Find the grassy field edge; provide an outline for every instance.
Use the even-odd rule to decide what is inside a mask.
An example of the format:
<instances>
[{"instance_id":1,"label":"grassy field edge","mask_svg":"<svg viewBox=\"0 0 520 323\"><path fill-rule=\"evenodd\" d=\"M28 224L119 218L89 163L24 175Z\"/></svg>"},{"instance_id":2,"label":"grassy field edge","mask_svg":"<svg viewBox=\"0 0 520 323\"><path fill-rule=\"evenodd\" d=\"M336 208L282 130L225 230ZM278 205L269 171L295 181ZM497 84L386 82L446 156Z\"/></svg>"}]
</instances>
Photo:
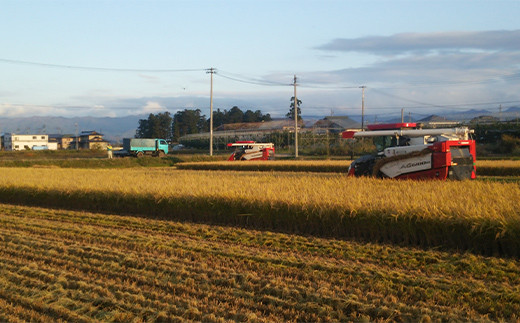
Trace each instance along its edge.
<instances>
[{"instance_id":1,"label":"grassy field edge","mask_svg":"<svg viewBox=\"0 0 520 323\"><path fill-rule=\"evenodd\" d=\"M159 198L146 194L128 196L111 192L89 192L74 190L66 191L7 186L0 188L0 202L4 203L65 209L139 216L172 220L235 226L263 230L365 241L391 243L400 245L468 251L485 255L520 257L520 223L510 223L506 226L495 221L483 220L478 222L461 219L449 222L432 218L424 218L416 214L397 217L383 211L376 213L364 213L358 210L350 210L339 208L320 209L309 206L246 200L237 198L199 197L179 197Z\"/></svg>"}]
</instances>

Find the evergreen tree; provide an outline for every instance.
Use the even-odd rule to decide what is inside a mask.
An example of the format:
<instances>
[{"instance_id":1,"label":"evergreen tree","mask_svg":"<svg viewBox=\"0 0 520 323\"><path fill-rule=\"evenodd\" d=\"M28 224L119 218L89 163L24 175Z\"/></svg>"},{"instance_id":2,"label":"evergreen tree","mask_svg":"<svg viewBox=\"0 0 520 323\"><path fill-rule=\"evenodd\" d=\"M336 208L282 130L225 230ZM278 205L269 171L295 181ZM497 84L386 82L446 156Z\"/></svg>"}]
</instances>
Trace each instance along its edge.
<instances>
[{"instance_id":1,"label":"evergreen tree","mask_svg":"<svg viewBox=\"0 0 520 323\"><path fill-rule=\"evenodd\" d=\"M200 109L192 110L185 109L184 111L179 111L174 115L173 120L172 129L173 134L172 138L175 142L180 137L187 134L199 133L207 130L206 121L205 115L201 115Z\"/></svg>"},{"instance_id":2,"label":"evergreen tree","mask_svg":"<svg viewBox=\"0 0 520 323\"><path fill-rule=\"evenodd\" d=\"M289 100L291 101L290 108L289 112L286 115L289 119L294 120L294 105L295 107L294 100L294 96ZM302 104L302 101L298 99L297 102L297 113L298 121L302 120L301 113L300 105Z\"/></svg>"},{"instance_id":3,"label":"evergreen tree","mask_svg":"<svg viewBox=\"0 0 520 323\"><path fill-rule=\"evenodd\" d=\"M136 133L136 138L153 138L170 139L172 131L172 118L169 112L156 114L150 114L147 119L140 119Z\"/></svg>"}]
</instances>

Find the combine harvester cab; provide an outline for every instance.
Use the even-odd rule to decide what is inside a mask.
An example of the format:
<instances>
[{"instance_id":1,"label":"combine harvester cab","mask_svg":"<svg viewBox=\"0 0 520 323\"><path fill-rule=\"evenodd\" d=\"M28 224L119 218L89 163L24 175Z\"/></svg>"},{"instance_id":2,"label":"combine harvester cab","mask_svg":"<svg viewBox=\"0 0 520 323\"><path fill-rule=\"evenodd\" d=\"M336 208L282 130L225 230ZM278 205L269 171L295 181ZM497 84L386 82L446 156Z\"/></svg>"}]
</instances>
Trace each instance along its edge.
<instances>
[{"instance_id":1,"label":"combine harvester cab","mask_svg":"<svg viewBox=\"0 0 520 323\"><path fill-rule=\"evenodd\" d=\"M378 151L376 154L363 156L353 162L349 168L348 174L355 176L371 176L383 178L416 179L451 179L460 180L476 178L476 147L471 135L474 131L465 127L441 129L418 129L416 123L397 123L395 124L380 124L367 126L369 131L346 131L342 133L342 138L362 138L371 137Z\"/></svg>"},{"instance_id":2,"label":"combine harvester cab","mask_svg":"<svg viewBox=\"0 0 520 323\"><path fill-rule=\"evenodd\" d=\"M228 159L228 161L233 161L238 160L242 161L249 160L269 160L274 159L274 155L275 151L273 143L257 143L253 141L236 141L238 142L226 144L229 147L236 147L235 151Z\"/></svg>"}]
</instances>

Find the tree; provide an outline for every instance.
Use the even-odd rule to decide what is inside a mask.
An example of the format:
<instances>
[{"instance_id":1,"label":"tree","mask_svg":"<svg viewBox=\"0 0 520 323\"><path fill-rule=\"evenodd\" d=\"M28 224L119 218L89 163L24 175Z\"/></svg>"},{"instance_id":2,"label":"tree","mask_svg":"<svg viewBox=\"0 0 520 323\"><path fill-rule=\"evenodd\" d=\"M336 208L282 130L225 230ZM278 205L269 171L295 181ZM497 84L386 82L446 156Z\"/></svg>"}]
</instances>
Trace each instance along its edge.
<instances>
[{"instance_id":1,"label":"tree","mask_svg":"<svg viewBox=\"0 0 520 323\"><path fill-rule=\"evenodd\" d=\"M234 106L228 113L228 118L227 123L239 123L243 122L244 116L244 114L241 109L240 109L236 106Z\"/></svg>"},{"instance_id":2,"label":"tree","mask_svg":"<svg viewBox=\"0 0 520 323\"><path fill-rule=\"evenodd\" d=\"M184 111L179 111L173 116L172 131L173 133L172 140L176 141L182 136L188 134L199 133L207 130L206 118L201 113L200 109L192 110L185 109Z\"/></svg>"},{"instance_id":3,"label":"tree","mask_svg":"<svg viewBox=\"0 0 520 323\"><path fill-rule=\"evenodd\" d=\"M156 115L150 114L147 119L140 119L138 127L136 131L136 138L155 138L170 139L172 131L172 118L169 112L164 112Z\"/></svg>"},{"instance_id":4,"label":"tree","mask_svg":"<svg viewBox=\"0 0 520 323\"><path fill-rule=\"evenodd\" d=\"M263 115L262 116L261 121L272 121L272 118L268 112L267 114Z\"/></svg>"},{"instance_id":5,"label":"tree","mask_svg":"<svg viewBox=\"0 0 520 323\"><path fill-rule=\"evenodd\" d=\"M258 116L252 111L251 110L247 110L244 114L243 118L243 122L249 123L250 122L258 122L259 120Z\"/></svg>"},{"instance_id":6,"label":"tree","mask_svg":"<svg viewBox=\"0 0 520 323\"><path fill-rule=\"evenodd\" d=\"M213 113L213 123L214 127L217 127L222 125L226 123L226 115L227 111L222 112L220 109L216 109L218 110ZM209 120L208 121L209 123Z\"/></svg>"},{"instance_id":7,"label":"tree","mask_svg":"<svg viewBox=\"0 0 520 323\"><path fill-rule=\"evenodd\" d=\"M289 119L294 120L294 96L289 100L291 101L290 108L289 112L286 115ZM298 121L302 120L301 113L300 105L302 104L302 101L298 99L297 102L297 113Z\"/></svg>"}]
</instances>

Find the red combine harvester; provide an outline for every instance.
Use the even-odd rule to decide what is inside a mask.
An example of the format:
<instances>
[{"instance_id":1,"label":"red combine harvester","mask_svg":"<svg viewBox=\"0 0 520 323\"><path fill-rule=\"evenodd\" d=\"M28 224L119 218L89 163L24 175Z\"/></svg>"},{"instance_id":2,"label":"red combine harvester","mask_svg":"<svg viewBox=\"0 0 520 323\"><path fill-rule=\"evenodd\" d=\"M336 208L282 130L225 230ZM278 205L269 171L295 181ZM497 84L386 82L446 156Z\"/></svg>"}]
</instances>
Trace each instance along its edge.
<instances>
[{"instance_id":1,"label":"red combine harvester","mask_svg":"<svg viewBox=\"0 0 520 323\"><path fill-rule=\"evenodd\" d=\"M416 179L454 179L459 180L476 178L476 149L475 142L470 135L475 132L466 127L442 129L418 129L416 123L397 123L393 124L367 125L368 131L346 131L342 133L342 138L357 138L372 137L378 151L376 154L363 156L353 162L349 167L348 174L355 176L371 176L383 178Z\"/></svg>"},{"instance_id":2,"label":"red combine harvester","mask_svg":"<svg viewBox=\"0 0 520 323\"><path fill-rule=\"evenodd\" d=\"M233 161L238 160L242 161L249 160L269 160L274 158L275 149L273 143L257 143L254 141L236 141L238 142L226 144L229 147L236 147L235 152L229 157L228 161Z\"/></svg>"}]
</instances>

